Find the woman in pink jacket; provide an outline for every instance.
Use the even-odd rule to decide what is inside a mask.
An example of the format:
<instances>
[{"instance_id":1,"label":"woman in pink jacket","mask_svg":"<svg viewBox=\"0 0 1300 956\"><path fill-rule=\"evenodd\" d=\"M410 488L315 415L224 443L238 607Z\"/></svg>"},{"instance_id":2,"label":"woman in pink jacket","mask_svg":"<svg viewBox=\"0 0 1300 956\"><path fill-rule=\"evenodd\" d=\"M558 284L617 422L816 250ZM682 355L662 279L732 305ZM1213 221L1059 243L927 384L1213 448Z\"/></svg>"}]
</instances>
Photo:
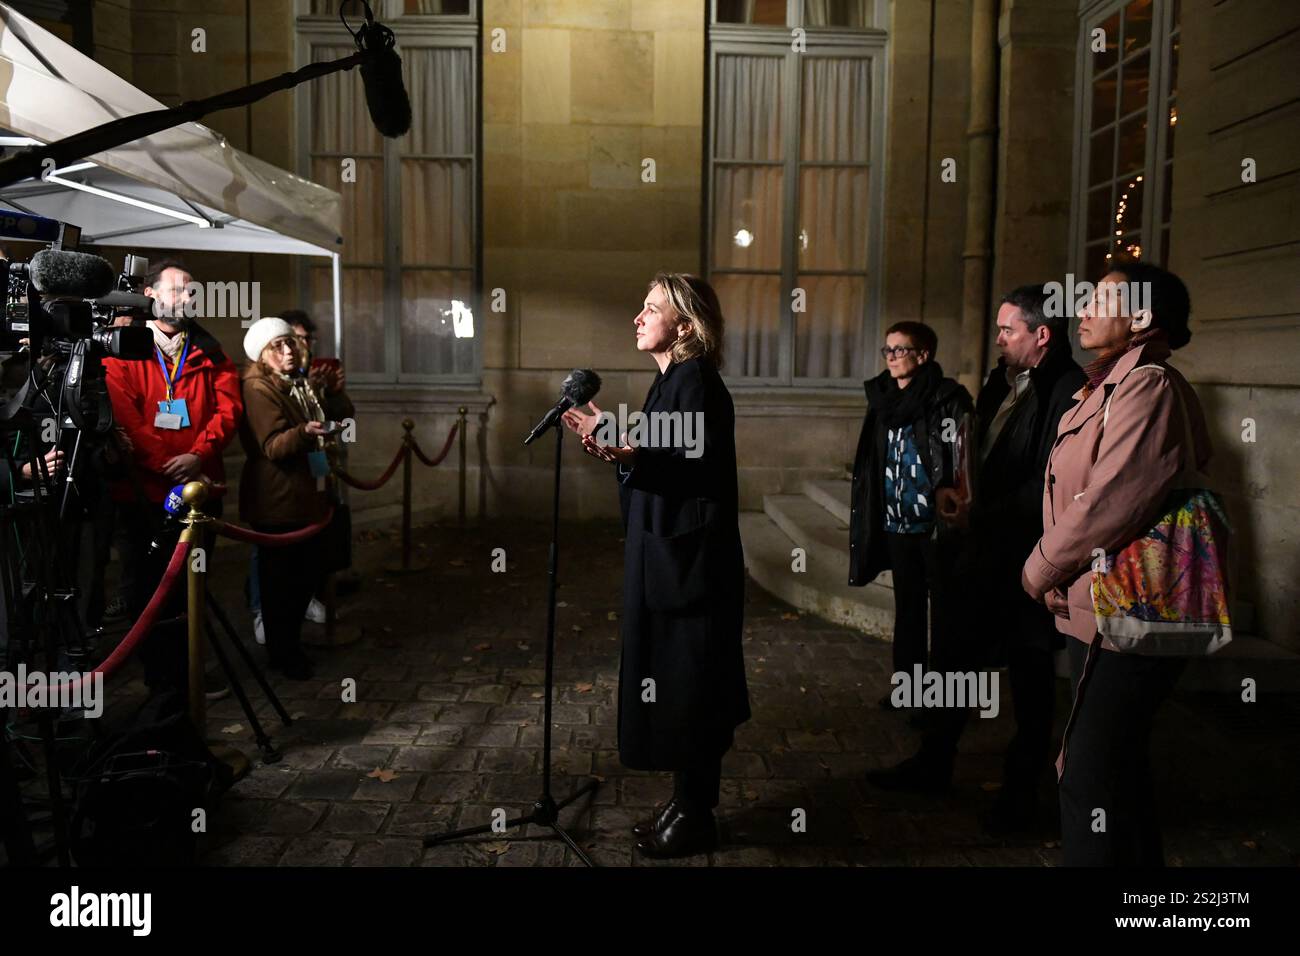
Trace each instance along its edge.
<instances>
[{"instance_id":1,"label":"woman in pink jacket","mask_svg":"<svg viewBox=\"0 0 1300 956\"><path fill-rule=\"evenodd\" d=\"M1079 343L1098 357L1085 369L1089 382L1077 395L1078 403L1062 417L1048 465L1044 501L1044 534L1024 565L1022 582L1028 595L1045 603L1056 616L1058 630L1073 638L1068 644L1076 703L1067 732L1067 757L1060 783L1062 842L1066 865L1160 866L1164 860L1150 777L1149 740L1156 711L1172 690L1185 660L1120 652L1098 635L1091 589L1093 563L1098 554L1113 554L1145 534L1160 517L1168 494L1185 465L1203 468L1211 455L1208 434L1197 397L1182 375L1166 363L1171 351L1188 343L1189 295L1181 280L1165 270L1140 262L1117 264L1099 283L1091 304L1080 314ZM1081 698L1078 689L1086 665L1088 675Z\"/></svg>"}]
</instances>

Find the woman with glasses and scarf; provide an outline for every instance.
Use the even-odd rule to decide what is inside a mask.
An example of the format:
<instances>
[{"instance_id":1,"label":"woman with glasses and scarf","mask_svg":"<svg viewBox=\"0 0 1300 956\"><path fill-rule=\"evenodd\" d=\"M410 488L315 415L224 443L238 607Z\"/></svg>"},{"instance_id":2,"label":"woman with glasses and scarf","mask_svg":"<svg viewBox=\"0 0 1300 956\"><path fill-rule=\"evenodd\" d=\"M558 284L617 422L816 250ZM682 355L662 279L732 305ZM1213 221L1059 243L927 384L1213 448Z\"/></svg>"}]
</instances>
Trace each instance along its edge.
<instances>
[{"instance_id":1,"label":"woman with glasses and scarf","mask_svg":"<svg viewBox=\"0 0 1300 956\"><path fill-rule=\"evenodd\" d=\"M898 322L888 330L883 354L887 369L865 384L868 408L859 440L852 479L850 535L850 585L867 586L884 570L892 570L895 612L893 670L911 675L918 664L924 672L927 664L927 604L933 616L936 651L951 631L957 602L952 599L956 550L952 531L941 516L955 511L951 504L966 479L959 471L958 436L964 434L974 403L965 388L944 374L935 358L938 342L934 330L919 322ZM882 708L892 709L891 694L879 701Z\"/></svg>"},{"instance_id":2,"label":"woman with glasses and scarf","mask_svg":"<svg viewBox=\"0 0 1300 956\"><path fill-rule=\"evenodd\" d=\"M326 466L321 440L329 434L320 405L297 372L301 364L292 328L280 318L264 318L252 324L245 336L244 347L251 364L243 371L242 386L245 415L240 427L241 441L248 457L240 481L240 513L243 520L262 533L283 534L315 524L324 518L328 507L323 483ZM268 657L272 667L293 679L310 679L314 670L300 643L302 622L319 576L319 542L309 539L292 545L261 548L257 572Z\"/></svg>"}]
</instances>

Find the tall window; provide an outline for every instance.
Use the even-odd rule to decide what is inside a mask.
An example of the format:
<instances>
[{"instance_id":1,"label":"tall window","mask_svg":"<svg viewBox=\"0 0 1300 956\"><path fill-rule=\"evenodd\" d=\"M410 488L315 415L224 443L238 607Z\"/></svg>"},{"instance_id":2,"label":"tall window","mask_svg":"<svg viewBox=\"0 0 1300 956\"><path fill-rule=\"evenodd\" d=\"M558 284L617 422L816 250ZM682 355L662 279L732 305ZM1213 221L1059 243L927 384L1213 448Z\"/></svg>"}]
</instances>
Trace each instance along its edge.
<instances>
[{"instance_id":1,"label":"tall window","mask_svg":"<svg viewBox=\"0 0 1300 956\"><path fill-rule=\"evenodd\" d=\"M879 0L713 0L710 33L710 131L707 269L727 315L726 370L729 379L755 384L811 386L857 384L871 367L866 344L873 342L880 292L880 245L884 144L884 3Z\"/></svg>"},{"instance_id":2,"label":"tall window","mask_svg":"<svg viewBox=\"0 0 1300 956\"><path fill-rule=\"evenodd\" d=\"M1177 125L1180 0L1109 0L1088 6L1081 19L1079 86L1082 92L1078 139L1082 147L1076 164L1074 254L1075 269L1094 282L1117 256L1135 257L1166 265L1169 259L1174 136Z\"/></svg>"},{"instance_id":3,"label":"tall window","mask_svg":"<svg viewBox=\"0 0 1300 956\"><path fill-rule=\"evenodd\" d=\"M350 377L366 383L476 383L481 361L478 166L478 30L476 0L371 0L377 15L394 30L413 111L412 132L397 140L383 139L370 121L359 69L341 73L298 87L298 144L301 169L313 180L340 192L343 198L342 341ZM353 52L352 40L338 20L338 0L300 0L298 23L299 60L304 63L340 58ZM307 270L303 288L320 319L332 315L332 270L313 264Z\"/></svg>"}]
</instances>

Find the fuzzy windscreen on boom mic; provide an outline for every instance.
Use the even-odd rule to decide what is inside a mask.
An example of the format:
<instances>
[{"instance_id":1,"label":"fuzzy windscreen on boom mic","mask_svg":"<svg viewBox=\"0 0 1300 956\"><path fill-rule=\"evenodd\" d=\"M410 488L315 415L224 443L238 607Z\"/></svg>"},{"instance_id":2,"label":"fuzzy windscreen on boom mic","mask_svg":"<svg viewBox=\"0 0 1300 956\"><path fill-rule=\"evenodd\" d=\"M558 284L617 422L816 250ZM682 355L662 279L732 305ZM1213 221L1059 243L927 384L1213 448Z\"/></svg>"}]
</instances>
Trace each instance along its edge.
<instances>
[{"instance_id":1,"label":"fuzzy windscreen on boom mic","mask_svg":"<svg viewBox=\"0 0 1300 956\"><path fill-rule=\"evenodd\" d=\"M111 265L103 258L89 254L54 250L44 250L35 254L30 262L29 273L32 284L44 295L85 299L99 298L106 295L115 288L117 277Z\"/></svg>"},{"instance_id":2,"label":"fuzzy windscreen on boom mic","mask_svg":"<svg viewBox=\"0 0 1300 956\"><path fill-rule=\"evenodd\" d=\"M360 67L368 109L374 124L383 137L394 138L404 136L411 129L412 115L411 105L403 80L401 58L394 48L395 38L391 30L367 17L368 22L354 34L358 46L368 54Z\"/></svg>"}]
</instances>

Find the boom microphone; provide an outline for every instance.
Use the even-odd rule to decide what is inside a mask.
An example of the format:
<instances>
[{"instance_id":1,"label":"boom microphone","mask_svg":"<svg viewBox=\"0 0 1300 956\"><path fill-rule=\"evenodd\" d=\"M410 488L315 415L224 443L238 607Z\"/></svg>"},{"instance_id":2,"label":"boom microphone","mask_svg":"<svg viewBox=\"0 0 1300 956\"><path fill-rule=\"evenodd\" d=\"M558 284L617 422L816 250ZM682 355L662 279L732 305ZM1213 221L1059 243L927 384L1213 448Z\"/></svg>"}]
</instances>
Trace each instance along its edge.
<instances>
[{"instance_id":1,"label":"boom microphone","mask_svg":"<svg viewBox=\"0 0 1300 956\"><path fill-rule=\"evenodd\" d=\"M366 22L353 35L356 45L366 56L360 67L367 105L372 121L382 136L389 138L398 138L409 132L412 120L411 104L403 80L401 59L395 50L395 36L391 30L374 19L370 4L363 1Z\"/></svg>"},{"instance_id":2,"label":"boom microphone","mask_svg":"<svg viewBox=\"0 0 1300 956\"><path fill-rule=\"evenodd\" d=\"M30 280L39 292L45 295L68 298L91 299L102 297L114 290L117 278L111 265L104 258L84 253L50 250L43 250L33 256L29 265Z\"/></svg>"},{"instance_id":3,"label":"boom microphone","mask_svg":"<svg viewBox=\"0 0 1300 956\"><path fill-rule=\"evenodd\" d=\"M562 384L562 398L533 429L524 442L525 446L529 445L543 433L558 422L563 414L573 407L585 405L593 399L599 391L601 383L599 376L591 369L574 369Z\"/></svg>"}]
</instances>

